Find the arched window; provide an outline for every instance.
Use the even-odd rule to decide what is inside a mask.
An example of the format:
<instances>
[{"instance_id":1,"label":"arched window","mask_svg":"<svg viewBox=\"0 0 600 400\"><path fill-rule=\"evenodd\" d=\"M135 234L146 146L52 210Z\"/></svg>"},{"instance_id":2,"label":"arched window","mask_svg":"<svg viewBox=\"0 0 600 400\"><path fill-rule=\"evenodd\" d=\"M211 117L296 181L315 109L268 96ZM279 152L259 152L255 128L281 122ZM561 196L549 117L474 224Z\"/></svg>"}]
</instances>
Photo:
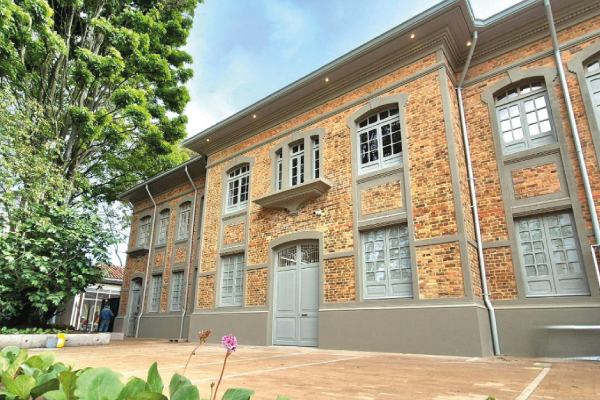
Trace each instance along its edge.
<instances>
[{"instance_id":1,"label":"arched window","mask_svg":"<svg viewBox=\"0 0 600 400\"><path fill-rule=\"evenodd\" d=\"M141 247L145 247L149 244L150 228L151 222L151 218L150 216L146 216L141 219L140 220L139 231L139 235L138 246Z\"/></svg>"},{"instance_id":2,"label":"arched window","mask_svg":"<svg viewBox=\"0 0 600 400\"><path fill-rule=\"evenodd\" d=\"M586 76L586 81L587 81L591 99L594 106L594 112L598 120L600 120L600 55L596 55L594 59L591 60L586 63L584 71Z\"/></svg>"},{"instance_id":3,"label":"arched window","mask_svg":"<svg viewBox=\"0 0 600 400\"><path fill-rule=\"evenodd\" d=\"M159 217L159 228L157 240L157 244L160 245L164 244L167 242L169 226L170 218L170 209L166 209L161 211Z\"/></svg>"},{"instance_id":4,"label":"arched window","mask_svg":"<svg viewBox=\"0 0 600 400\"><path fill-rule=\"evenodd\" d=\"M188 201L180 205L179 210L180 215L179 218L178 239L183 239L188 237L189 232L190 228L191 210L191 202Z\"/></svg>"},{"instance_id":5,"label":"arched window","mask_svg":"<svg viewBox=\"0 0 600 400\"><path fill-rule=\"evenodd\" d=\"M226 212L232 212L241 210L247 207L249 195L250 168L248 164L237 168L229 173L227 181L227 195Z\"/></svg>"},{"instance_id":6,"label":"arched window","mask_svg":"<svg viewBox=\"0 0 600 400\"><path fill-rule=\"evenodd\" d=\"M389 108L371 115L359 121L357 128L359 155L359 173L364 173L377 170L402 163L402 153L401 130L399 111L398 105L395 105Z\"/></svg>"},{"instance_id":7,"label":"arched window","mask_svg":"<svg viewBox=\"0 0 600 400\"><path fill-rule=\"evenodd\" d=\"M494 97L504 155L548 144L557 141L546 89L543 82L540 78L505 89L498 93Z\"/></svg>"}]
</instances>

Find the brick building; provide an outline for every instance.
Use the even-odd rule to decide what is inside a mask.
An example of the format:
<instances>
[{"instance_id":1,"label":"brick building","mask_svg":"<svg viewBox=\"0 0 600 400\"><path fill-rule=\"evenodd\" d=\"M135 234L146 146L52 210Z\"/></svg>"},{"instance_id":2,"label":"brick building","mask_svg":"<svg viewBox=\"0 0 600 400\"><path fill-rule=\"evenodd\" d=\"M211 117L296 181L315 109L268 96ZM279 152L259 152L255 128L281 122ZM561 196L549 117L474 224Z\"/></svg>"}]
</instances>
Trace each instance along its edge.
<instances>
[{"instance_id":1,"label":"brick building","mask_svg":"<svg viewBox=\"0 0 600 400\"><path fill-rule=\"evenodd\" d=\"M325 348L480 356L495 353L518 355L598 355L597 327L600 323L600 293L592 246L599 235L593 203L600 203L600 1L552 0L553 18L541 1L524 1L484 21L474 19L468 0L445 1L183 143L201 155L124 193L121 198L135 205L118 325L128 336L194 339L199 329L214 328L214 339L231 332L244 344L314 346ZM571 105L565 103L564 85L568 88ZM553 43L550 27L556 26L557 42ZM562 69L557 67L557 53L562 57Z\"/></svg>"}]
</instances>

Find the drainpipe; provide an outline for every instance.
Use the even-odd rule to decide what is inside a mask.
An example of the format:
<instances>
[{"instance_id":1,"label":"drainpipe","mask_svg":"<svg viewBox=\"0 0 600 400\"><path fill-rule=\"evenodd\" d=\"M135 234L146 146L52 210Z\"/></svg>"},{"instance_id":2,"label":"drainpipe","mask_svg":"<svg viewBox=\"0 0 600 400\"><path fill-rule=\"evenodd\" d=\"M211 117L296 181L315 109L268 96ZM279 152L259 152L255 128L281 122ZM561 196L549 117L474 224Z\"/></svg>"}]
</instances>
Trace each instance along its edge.
<instances>
[{"instance_id":1,"label":"drainpipe","mask_svg":"<svg viewBox=\"0 0 600 400\"><path fill-rule=\"evenodd\" d=\"M198 190L193 181L188 171L188 167L185 165L185 172L194 190L194 200L193 204L191 222L192 222L191 227L190 238L188 248L188 265L186 271L186 280L185 289L184 306L182 312L180 327L180 332L179 339L181 340L183 335L184 321L185 315L187 311L188 303L189 279L190 271L192 263L192 244L194 235L195 219L196 206Z\"/></svg>"},{"instance_id":2,"label":"drainpipe","mask_svg":"<svg viewBox=\"0 0 600 400\"><path fill-rule=\"evenodd\" d=\"M489 294L483 250L483 245L479 220L478 206L473 174L471 155L463 104L462 92L462 88L472 57L478 38L478 32L474 31L472 43L457 89L457 93L463 139L465 150L467 168L470 194L472 205L474 224L476 239L483 299L489 313L490 324L492 337L493 349L495 355L501 355L500 350L495 310L489 298Z\"/></svg>"},{"instance_id":3,"label":"drainpipe","mask_svg":"<svg viewBox=\"0 0 600 400\"><path fill-rule=\"evenodd\" d=\"M153 241L153 237L155 218L156 214L157 206L150 191L149 192L148 184L146 184L145 187L148 194L154 206L153 216L151 221L150 228L149 249L147 262L146 273L144 279L141 308L138 315L136 327L135 338L138 338L140 321L144 310L146 293L148 280L149 268L151 257Z\"/></svg>"},{"instance_id":4,"label":"drainpipe","mask_svg":"<svg viewBox=\"0 0 600 400\"><path fill-rule=\"evenodd\" d=\"M600 227L588 174L583 152L581 145L578 129L576 123L568 87L565 76L560 50L550 4L549 0L544 0L544 5L547 17L552 40L555 57L560 81L563 92L568 115L569 122L572 130L578 161L581 172L584 188L592 222L596 244L600 244Z\"/></svg>"}]
</instances>

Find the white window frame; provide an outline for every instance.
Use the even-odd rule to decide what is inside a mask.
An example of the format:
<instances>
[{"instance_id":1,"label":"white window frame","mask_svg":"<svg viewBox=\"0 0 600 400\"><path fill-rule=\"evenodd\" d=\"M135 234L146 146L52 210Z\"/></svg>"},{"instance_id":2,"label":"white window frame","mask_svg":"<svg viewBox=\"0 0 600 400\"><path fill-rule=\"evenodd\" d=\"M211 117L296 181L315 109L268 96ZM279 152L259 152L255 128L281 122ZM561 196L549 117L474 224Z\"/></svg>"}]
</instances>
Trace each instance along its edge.
<instances>
[{"instance_id":1,"label":"white window frame","mask_svg":"<svg viewBox=\"0 0 600 400\"><path fill-rule=\"evenodd\" d=\"M289 174L289 186L291 187L299 185L305 182L305 144L303 140L290 146ZM296 169L296 173L294 173L294 169ZM296 182L294 182L294 178L296 178ZM296 164L294 167L294 162Z\"/></svg>"},{"instance_id":2,"label":"white window frame","mask_svg":"<svg viewBox=\"0 0 600 400\"><path fill-rule=\"evenodd\" d=\"M171 209L166 209L161 211L159 215L160 216L158 233L157 238L157 245L162 245L167 243L169 227L171 215Z\"/></svg>"},{"instance_id":3,"label":"white window frame","mask_svg":"<svg viewBox=\"0 0 600 400\"><path fill-rule=\"evenodd\" d=\"M277 154L276 179L277 179L276 184L277 190L281 190L282 189L283 179L283 158L282 151L281 148Z\"/></svg>"},{"instance_id":4,"label":"white window frame","mask_svg":"<svg viewBox=\"0 0 600 400\"><path fill-rule=\"evenodd\" d=\"M243 304L245 281L244 283L245 265L245 255L241 253L222 257L221 262L220 293L220 307L241 307Z\"/></svg>"},{"instance_id":5,"label":"white window frame","mask_svg":"<svg viewBox=\"0 0 600 400\"><path fill-rule=\"evenodd\" d=\"M408 228L406 224L380 228L362 232L361 238L363 293L364 300L398 298L413 298L413 277L409 233ZM396 275L400 274L400 278L392 278L392 272ZM383 242L380 249L377 242Z\"/></svg>"},{"instance_id":6,"label":"white window frame","mask_svg":"<svg viewBox=\"0 0 600 400\"><path fill-rule=\"evenodd\" d=\"M160 309L161 298L162 294L162 275L152 275L152 284L150 301L149 312L157 313Z\"/></svg>"},{"instance_id":7,"label":"white window frame","mask_svg":"<svg viewBox=\"0 0 600 400\"><path fill-rule=\"evenodd\" d=\"M589 93L591 102L594 108L594 113L598 126L600 126L600 58L596 57L590 61L586 62L584 66L584 72ZM594 83L597 82L597 87L595 91L594 87Z\"/></svg>"},{"instance_id":8,"label":"white window frame","mask_svg":"<svg viewBox=\"0 0 600 400\"><path fill-rule=\"evenodd\" d=\"M192 206L191 201L187 201L179 206L179 220L178 235L178 239L184 239L188 238L189 234L190 227L191 221L191 210Z\"/></svg>"},{"instance_id":9,"label":"white window frame","mask_svg":"<svg viewBox=\"0 0 600 400\"><path fill-rule=\"evenodd\" d=\"M250 166L246 164L236 168L228 174L226 193L226 212L228 213L238 211L247 208L249 199L250 173ZM235 192L237 188L237 195Z\"/></svg>"},{"instance_id":10,"label":"white window frame","mask_svg":"<svg viewBox=\"0 0 600 400\"><path fill-rule=\"evenodd\" d=\"M556 131L553 120L551 106L545 84L540 78L506 89L494 96L496 113L498 121L500 140L504 154L511 154L556 142L557 138ZM541 107L538 100L543 98L546 107ZM540 131L544 125L550 130ZM536 126L537 133L532 131L532 126ZM533 115L535 119L529 120L529 115ZM507 138L511 139L508 143Z\"/></svg>"},{"instance_id":11,"label":"white window frame","mask_svg":"<svg viewBox=\"0 0 600 400\"><path fill-rule=\"evenodd\" d=\"M320 169L321 161L320 156L321 156L319 136L314 136L311 138L312 148L313 159L312 157L313 164L312 168L312 178L317 180L320 176Z\"/></svg>"},{"instance_id":12,"label":"white window frame","mask_svg":"<svg viewBox=\"0 0 600 400\"><path fill-rule=\"evenodd\" d=\"M359 174L363 174L396 165L401 165L403 158L402 137L403 133L400 118L399 106L395 105L363 118L357 122L357 132L358 168ZM393 149L391 155L384 156L384 147ZM389 136L390 143L384 145L385 136ZM363 154L366 154L369 159L367 162L363 162ZM389 135L384 133L384 128L389 126ZM397 131L399 133L397 141L392 138ZM371 160L371 153L376 154L377 159ZM399 146L399 152L393 153L396 146ZM370 147L376 145L376 150ZM366 144L367 148L362 146ZM393 128L398 130L392 131Z\"/></svg>"},{"instance_id":13,"label":"white window frame","mask_svg":"<svg viewBox=\"0 0 600 400\"><path fill-rule=\"evenodd\" d=\"M141 218L139 222L139 234L138 247L145 247L149 245L150 233L152 218L151 216L146 216Z\"/></svg>"},{"instance_id":14,"label":"white window frame","mask_svg":"<svg viewBox=\"0 0 600 400\"><path fill-rule=\"evenodd\" d=\"M171 300L170 311L181 311L182 309L184 283L184 271L177 271L172 273L172 279Z\"/></svg>"}]
</instances>

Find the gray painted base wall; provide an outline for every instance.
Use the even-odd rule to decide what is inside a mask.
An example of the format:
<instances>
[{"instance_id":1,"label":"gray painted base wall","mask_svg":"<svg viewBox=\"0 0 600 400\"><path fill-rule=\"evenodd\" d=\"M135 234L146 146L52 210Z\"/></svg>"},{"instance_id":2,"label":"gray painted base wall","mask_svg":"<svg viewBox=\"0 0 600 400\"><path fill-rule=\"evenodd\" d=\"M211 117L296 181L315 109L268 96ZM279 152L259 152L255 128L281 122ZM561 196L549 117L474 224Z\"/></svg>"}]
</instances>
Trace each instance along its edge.
<instances>
[{"instance_id":1,"label":"gray painted base wall","mask_svg":"<svg viewBox=\"0 0 600 400\"><path fill-rule=\"evenodd\" d=\"M272 344L267 342L268 333L268 312L262 313L232 313L210 314L192 314L190 321L190 329L189 338L190 342L198 342L198 332L207 329L214 329L208 341L210 343L220 343L222 337L228 334L233 334L241 345L256 345L263 346Z\"/></svg>"},{"instance_id":2,"label":"gray painted base wall","mask_svg":"<svg viewBox=\"0 0 600 400\"><path fill-rule=\"evenodd\" d=\"M113 332L120 332L124 333L124 327L125 329L124 322L124 317L120 316L117 316L115 319L114 323Z\"/></svg>"},{"instance_id":3,"label":"gray painted base wall","mask_svg":"<svg viewBox=\"0 0 600 400\"><path fill-rule=\"evenodd\" d=\"M328 311L319 313L319 348L329 349L447 355L478 357L492 355L488 320L485 310L474 306L470 307L369 310Z\"/></svg>"},{"instance_id":4,"label":"gray painted base wall","mask_svg":"<svg viewBox=\"0 0 600 400\"><path fill-rule=\"evenodd\" d=\"M600 329L581 329L581 327L600 326L600 307L590 308L580 308L570 307L568 308L525 309L503 309L497 310L497 315L501 352L507 355L541 357L571 357L600 356ZM558 326L563 327L558 329L548 328Z\"/></svg>"},{"instance_id":5,"label":"gray painted base wall","mask_svg":"<svg viewBox=\"0 0 600 400\"><path fill-rule=\"evenodd\" d=\"M181 315L167 315L165 316L142 316L140 322L140 326L138 338L169 339L178 339L180 334ZM187 339L189 330L189 321L190 317L186 315L184 322L183 335L183 339Z\"/></svg>"}]
</instances>

